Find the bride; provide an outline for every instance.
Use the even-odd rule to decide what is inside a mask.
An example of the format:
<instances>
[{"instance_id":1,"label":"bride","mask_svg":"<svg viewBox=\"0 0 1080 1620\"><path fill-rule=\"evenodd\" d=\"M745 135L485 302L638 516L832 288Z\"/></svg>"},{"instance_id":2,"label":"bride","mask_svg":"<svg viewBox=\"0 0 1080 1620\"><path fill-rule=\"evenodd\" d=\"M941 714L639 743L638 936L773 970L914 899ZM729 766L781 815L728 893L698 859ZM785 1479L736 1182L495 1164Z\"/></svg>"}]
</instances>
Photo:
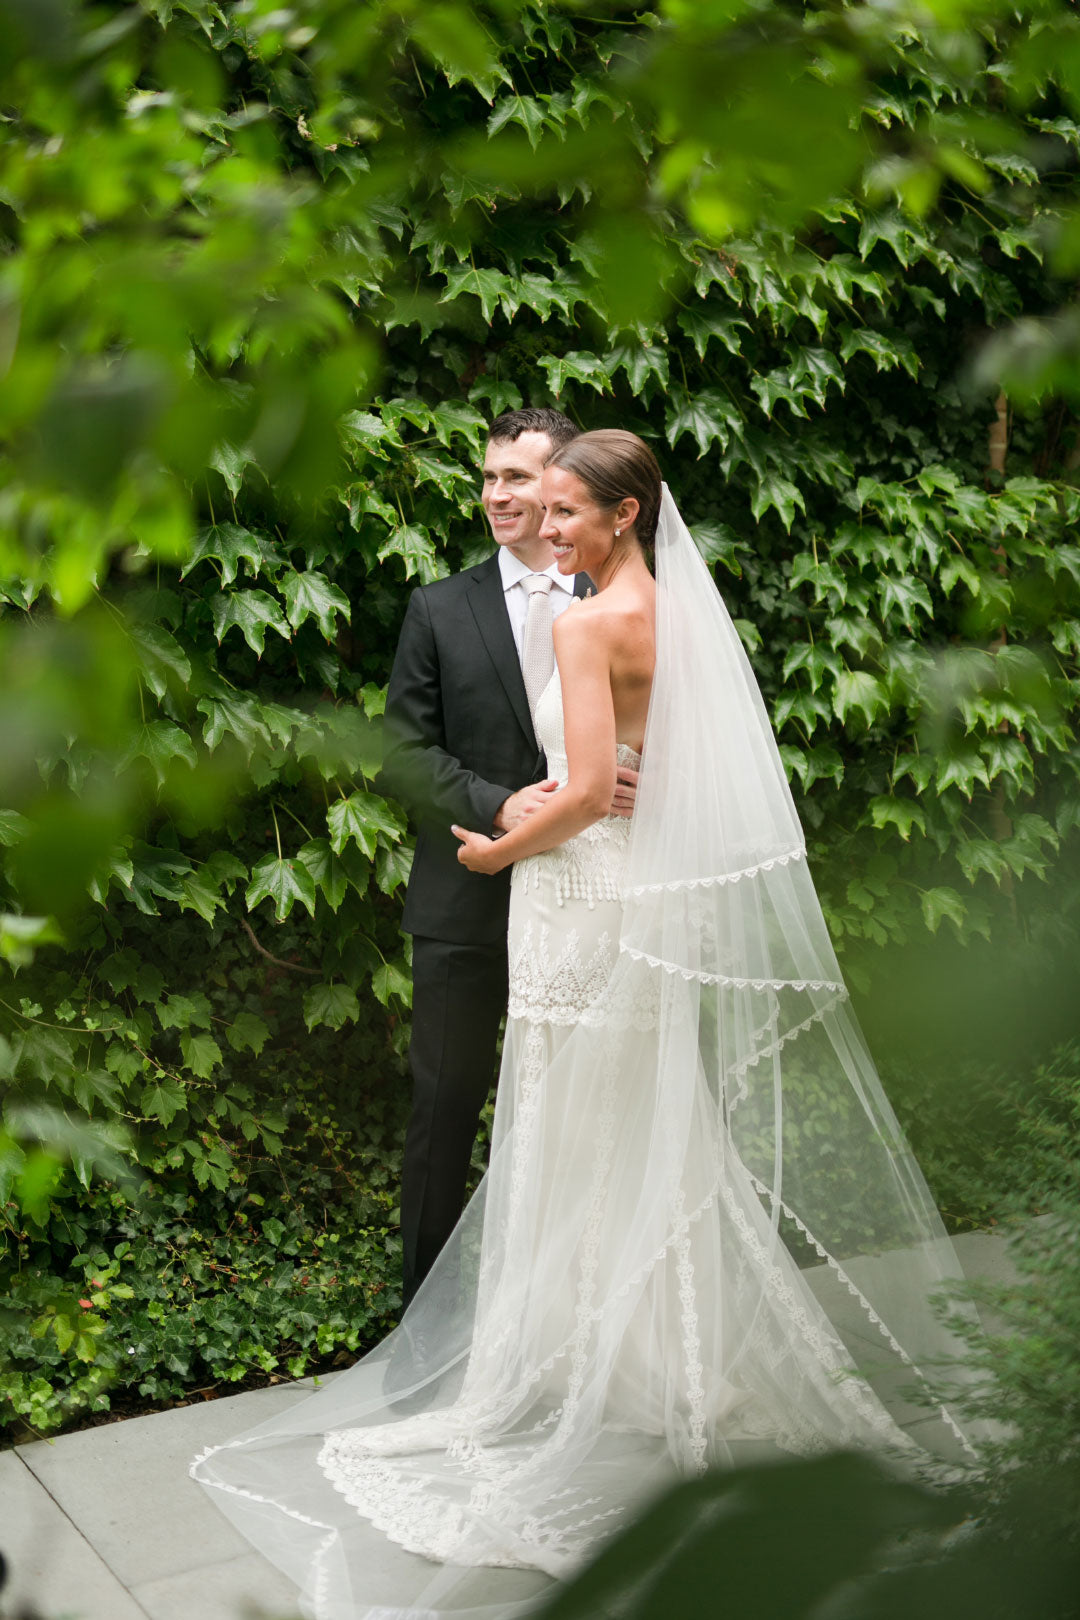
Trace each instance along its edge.
<instances>
[{"instance_id":1,"label":"bride","mask_svg":"<svg viewBox=\"0 0 1080 1620\"><path fill-rule=\"evenodd\" d=\"M488 1175L398 1329L376 1350L313 1397L197 1460L192 1469L244 1532L301 1587L304 1612L318 1620L512 1616L540 1606L550 1577L567 1576L670 1479L708 1467L835 1446L859 1446L911 1461L954 1455L968 1444L949 1411L909 1399L929 1365L958 1348L929 1305L931 1293L960 1274L927 1189L899 1131L851 1013L806 864L802 835L761 697L731 621L645 443L630 433L584 433L553 456L544 474L545 529L563 572L588 571L598 590L556 624L557 668L536 709L537 728L559 790L551 803L498 841L458 827L459 858L475 872L512 868L509 1010ZM633 821L607 816L618 762L642 767Z\"/></svg>"}]
</instances>

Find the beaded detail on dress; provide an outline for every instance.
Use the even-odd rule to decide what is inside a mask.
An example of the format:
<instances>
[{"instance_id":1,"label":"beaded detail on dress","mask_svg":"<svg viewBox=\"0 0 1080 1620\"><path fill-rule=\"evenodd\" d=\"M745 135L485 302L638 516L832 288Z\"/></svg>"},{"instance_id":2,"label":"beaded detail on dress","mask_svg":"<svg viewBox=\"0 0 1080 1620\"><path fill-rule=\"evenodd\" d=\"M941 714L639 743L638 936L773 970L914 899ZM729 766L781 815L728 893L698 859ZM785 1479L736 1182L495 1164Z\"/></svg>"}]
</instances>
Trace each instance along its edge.
<instances>
[{"instance_id":1,"label":"beaded detail on dress","mask_svg":"<svg viewBox=\"0 0 1080 1620\"><path fill-rule=\"evenodd\" d=\"M509 939L509 1017L566 1027L583 1020L605 994L619 949L619 928L631 824L630 819L608 814L560 846L523 859L513 867ZM549 775L565 786L569 776L563 721L561 685L557 668L537 704L536 726L547 756ZM640 756L626 745L618 745L617 764L639 768Z\"/></svg>"}]
</instances>

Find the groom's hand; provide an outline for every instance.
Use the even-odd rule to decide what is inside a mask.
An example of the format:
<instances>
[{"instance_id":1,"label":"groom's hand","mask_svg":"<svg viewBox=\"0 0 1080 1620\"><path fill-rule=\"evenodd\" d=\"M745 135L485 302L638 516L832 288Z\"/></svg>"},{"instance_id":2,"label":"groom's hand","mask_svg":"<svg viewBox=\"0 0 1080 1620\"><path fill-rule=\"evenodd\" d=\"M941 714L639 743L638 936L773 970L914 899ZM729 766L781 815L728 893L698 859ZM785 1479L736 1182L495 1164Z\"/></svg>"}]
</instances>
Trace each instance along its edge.
<instances>
[{"instance_id":1,"label":"groom's hand","mask_svg":"<svg viewBox=\"0 0 1080 1620\"><path fill-rule=\"evenodd\" d=\"M617 780L610 813L622 817L629 817L633 814L639 776L638 770L625 766L618 766L617 771Z\"/></svg>"},{"instance_id":2,"label":"groom's hand","mask_svg":"<svg viewBox=\"0 0 1080 1620\"><path fill-rule=\"evenodd\" d=\"M549 779L541 783L528 785L509 796L500 807L493 820L493 827L499 834L508 832L549 801L550 795L559 787L556 779Z\"/></svg>"}]
</instances>

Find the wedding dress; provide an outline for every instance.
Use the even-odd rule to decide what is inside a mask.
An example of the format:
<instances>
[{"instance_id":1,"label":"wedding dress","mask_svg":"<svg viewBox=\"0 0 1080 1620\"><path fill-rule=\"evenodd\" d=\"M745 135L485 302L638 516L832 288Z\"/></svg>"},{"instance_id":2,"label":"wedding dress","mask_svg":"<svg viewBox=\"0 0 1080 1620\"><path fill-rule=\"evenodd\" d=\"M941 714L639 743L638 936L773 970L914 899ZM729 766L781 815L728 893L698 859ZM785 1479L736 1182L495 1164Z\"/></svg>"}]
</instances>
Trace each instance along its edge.
<instances>
[{"instance_id":1,"label":"wedding dress","mask_svg":"<svg viewBox=\"0 0 1080 1620\"><path fill-rule=\"evenodd\" d=\"M519 1615L543 1600L543 1576L567 1576L670 1479L749 1458L851 1445L913 1460L968 1444L951 1412L905 1407L901 1391L956 1345L928 1305L934 1288L960 1275L929 1195L892 1116L853 1020L805 863L801 832L755 680L709 574L666 491L657 546L657 664L634 820L607 817L558 848L522 860L513 871L509 940L510 1000L488 1175L432 1273L391 1338L312 1399L198 1459L192 1470L258 1546L295 1579L315 1620ZM551 776L568 779L558 670L536 709Z\"/></svg>"}]
</instances>

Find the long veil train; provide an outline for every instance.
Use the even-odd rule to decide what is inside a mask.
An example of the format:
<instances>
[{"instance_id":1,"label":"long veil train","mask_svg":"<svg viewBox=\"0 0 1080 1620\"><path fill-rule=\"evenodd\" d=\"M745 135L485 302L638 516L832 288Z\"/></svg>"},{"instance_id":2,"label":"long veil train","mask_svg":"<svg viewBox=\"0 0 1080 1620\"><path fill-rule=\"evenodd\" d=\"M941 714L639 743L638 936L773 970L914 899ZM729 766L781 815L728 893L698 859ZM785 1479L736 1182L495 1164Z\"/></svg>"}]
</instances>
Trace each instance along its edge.
<instances>
[{"instance_id":1,"label":"long veil train","mask_svg":"<svg viewBox=\"0 0 1080 1620\"><path fill-rule=\"evenodd\" d=\"M403 1620L407 1616L503 1619L541 1602L548 1577L569 1573L643 1501L677 1475L748 1458L848 1444L912 1458L953 1455L969 1444L949 1411L909 1403L925 1368L960 1349L930 1307L930 1295L961 1275L936 1210L889 1107L852 1014L806 863L801 830L755 678L720 596L665 487L657 541L657 662L636 808L622 872L622 928L613 970L575 1023L508 1021L489 1172L438 1263L394 1334L312 1398L197 1460L192 1471L251 1540L294 1579L314 1620Z\"/></svg>"}]
</instances>

